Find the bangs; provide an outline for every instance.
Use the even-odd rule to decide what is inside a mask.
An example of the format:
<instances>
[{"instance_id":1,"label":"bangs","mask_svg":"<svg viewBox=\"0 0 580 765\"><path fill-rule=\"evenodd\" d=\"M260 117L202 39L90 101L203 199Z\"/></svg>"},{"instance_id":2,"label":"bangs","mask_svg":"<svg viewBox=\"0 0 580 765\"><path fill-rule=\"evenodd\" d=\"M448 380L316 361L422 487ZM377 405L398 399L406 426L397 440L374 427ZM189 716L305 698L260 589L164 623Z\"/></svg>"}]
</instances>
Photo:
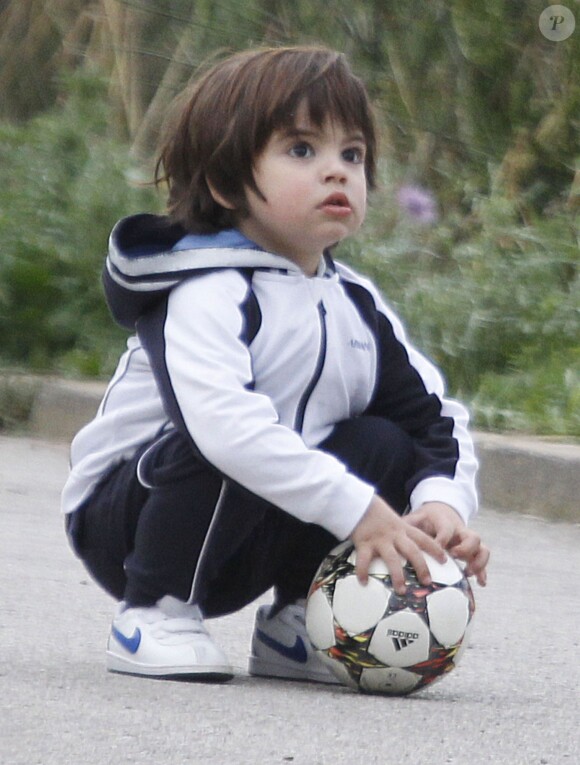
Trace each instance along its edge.
<instances>
[{"instance_id":1,"label":"bangs","mask_svg":"<svg viewBox=\"0 0 580 765\"><path fill-rule=\"evenodd\" d=\"M249 131L253 136L253 150L258 155L275 130L295 128L299 108L305 105L307 117L319 129L328 121L340 123L348 132L361 132L366 145L365 171L369 188L375 188L377 138L374 117L365 87L360 79L353 74L343 54L318 48L282 49L272 51L269 65L262 70L262 75L254 94L253 124Z\"/></svg>"},{"instance_id":2,"label":"bangs","mask_svg":"<svg viewBox=\"0 0 580 765\"><path fill-rule=\"evenodd\" d=\"M284 94L281 94L282 103L278 107L280 123L274 125L274 129L293 126L296 118L296 108L305 103L308 118L316 127L321 128L326 121L337 122L349 130L359 129L367 139L374 141L374 127L369 116L369 106L365 91L352 75L346 78L337 66L330 66L325 69L296 89L290 89L284 104Z\"/></svg>"}]
</instances>

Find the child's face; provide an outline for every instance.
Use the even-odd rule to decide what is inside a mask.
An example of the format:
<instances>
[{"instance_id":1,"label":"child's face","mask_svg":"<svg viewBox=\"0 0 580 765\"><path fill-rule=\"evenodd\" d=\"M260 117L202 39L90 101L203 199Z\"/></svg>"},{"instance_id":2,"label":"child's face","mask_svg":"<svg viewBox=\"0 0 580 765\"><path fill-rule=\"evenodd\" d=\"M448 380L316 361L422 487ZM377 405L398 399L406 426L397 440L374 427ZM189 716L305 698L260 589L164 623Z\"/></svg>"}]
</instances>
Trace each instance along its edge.
<instances>
[{"instance_id":1,"label":"child's face","mask_svg":"<svg viewBox=\"0 0 580 765\"><path fill-rule=\"evenodd\" d=\"M305 108L299 108L294 129L274 131L254 165L254 178L265 200L250 189L246 190L249 214L238 222L238 228L249 238L265 249L284 256L294 261L308 274L315 273L324 249L356 232L364 220L366 209L365 143L361 132L346 130L340 123L327 121L320 129L310 122Z\"/></svg>"}]
</instances>

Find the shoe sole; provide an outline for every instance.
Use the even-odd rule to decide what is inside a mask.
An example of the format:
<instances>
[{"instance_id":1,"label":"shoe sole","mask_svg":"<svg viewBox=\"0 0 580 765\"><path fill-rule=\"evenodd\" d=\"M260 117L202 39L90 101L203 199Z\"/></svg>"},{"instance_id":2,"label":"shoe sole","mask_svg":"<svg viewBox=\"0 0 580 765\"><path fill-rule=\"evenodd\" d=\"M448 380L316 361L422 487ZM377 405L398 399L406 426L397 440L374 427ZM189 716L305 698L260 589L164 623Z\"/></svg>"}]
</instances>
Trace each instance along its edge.
<instances>
[{"instance_id":1,"label":"shoe sole","mask_svg":"<svg viewBox=\"0 0 580 765\"><path fill-rule=\"evenodd\" d=\"M186 679L202 681L225 682L231 680L234 676L232 668L226 665L196 666L183 667L179 666L167 666L145 665L133 662L107 651L106 656L106 667L109 672L154 678L175 679Z\"/></svg>"},{"instance_id":2,"label":"shoe sole","mask_svg":"<svg viewBox=\"0 0 580 765\"><path fill-rule=\"evenodd\" d=\"M319 673L310 671L308 672L300 667L292 668L294 667L286 665L282 666L278 663L254 656L250 656L248 663L248 670L250 675L264 677L289 680L314 682L332 685L339 685L340 681L329 673L323 672Z\"/></svg>"}]
</instances>

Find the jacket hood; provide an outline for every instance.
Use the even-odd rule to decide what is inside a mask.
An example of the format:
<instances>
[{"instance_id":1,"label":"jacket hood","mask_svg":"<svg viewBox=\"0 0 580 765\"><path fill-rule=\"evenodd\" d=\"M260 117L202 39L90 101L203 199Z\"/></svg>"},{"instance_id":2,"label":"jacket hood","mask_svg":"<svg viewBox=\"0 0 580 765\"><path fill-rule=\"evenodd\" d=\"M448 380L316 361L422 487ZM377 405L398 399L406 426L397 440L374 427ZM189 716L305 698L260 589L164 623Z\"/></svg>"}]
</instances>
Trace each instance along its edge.
<instances>
[{"instance_id":1,"label":"jacket hood","mask_svg":"<svg viewBox=\"0 0 580 765\"><path fill-rule=\"evenodd\" d=\"M111 232L103 279L106 298L113 317L121 325L133 331L140 316L153 307L175 286L185 279L199 273L220 268L273 268L297 272L299 267L288 259L266 252L235 229L204 235L188 234L181 226L171 223L167 217L148 214L141 214L119 220Z\"/></svg>"}]
</instances>

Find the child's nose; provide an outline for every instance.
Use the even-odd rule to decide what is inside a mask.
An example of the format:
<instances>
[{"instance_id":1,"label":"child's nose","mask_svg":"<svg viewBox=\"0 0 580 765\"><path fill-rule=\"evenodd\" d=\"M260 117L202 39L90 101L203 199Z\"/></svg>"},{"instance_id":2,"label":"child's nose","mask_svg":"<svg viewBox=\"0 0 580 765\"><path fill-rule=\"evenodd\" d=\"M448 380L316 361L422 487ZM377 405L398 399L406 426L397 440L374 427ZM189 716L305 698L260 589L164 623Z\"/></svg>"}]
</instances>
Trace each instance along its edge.
<instances>
[{"instance_id":1,"label":"child's nose","mask_svg":"<svg viewBox=\"0 0 580 765\"><path fill-rule=\"evenodd\" d=\"M344 167L344 163L338 158L330 158L327 162L324 168L324 178L326 182L331 182L331 181L343 183L346 181L346 171Z\"/></svg>"}]
</instances>

